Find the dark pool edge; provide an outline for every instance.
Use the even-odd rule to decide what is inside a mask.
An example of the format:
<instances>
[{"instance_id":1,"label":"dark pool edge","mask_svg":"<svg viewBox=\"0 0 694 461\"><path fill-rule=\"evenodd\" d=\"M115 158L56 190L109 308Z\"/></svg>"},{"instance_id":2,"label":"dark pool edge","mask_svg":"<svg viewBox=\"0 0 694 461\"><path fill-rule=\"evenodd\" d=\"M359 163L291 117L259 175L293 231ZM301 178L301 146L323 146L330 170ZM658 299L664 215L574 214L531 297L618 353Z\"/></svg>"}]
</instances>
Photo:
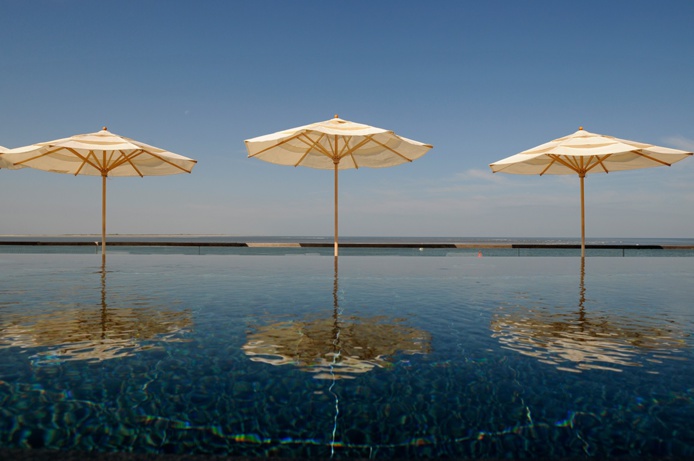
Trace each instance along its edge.
<instances>
[{"instance_id":1,"label":"dark pool edge","mask_svg":"<svg viewBox=\"0 0 694 461\"><path fill-rule=\"evenodd\" d=\"M339 248L374 248L409 249L413 248L436 249L579 249L581 244L539 244L517 243L500 244L492 243L340 243ZM109 241L106 246L113 247L231 247L264 248L332 248L334 243L294 242L163 242L141 241ZM586 244L587 249L682 250L694 250L694 245L651 245L629 244ZM37 241L0 241L0 246L98 246L100 242L86 241Z\"/></svg>"}]
</instances>

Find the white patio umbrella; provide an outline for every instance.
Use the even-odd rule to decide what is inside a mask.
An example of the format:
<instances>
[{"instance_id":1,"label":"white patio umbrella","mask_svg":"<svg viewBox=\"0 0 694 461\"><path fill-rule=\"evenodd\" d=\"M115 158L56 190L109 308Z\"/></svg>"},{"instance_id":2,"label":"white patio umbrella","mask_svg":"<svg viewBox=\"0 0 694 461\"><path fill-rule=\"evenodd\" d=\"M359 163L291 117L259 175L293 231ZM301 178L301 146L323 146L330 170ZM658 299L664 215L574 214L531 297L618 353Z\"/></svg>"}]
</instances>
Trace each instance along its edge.
<instances>
[{"instance_id":1,"label":"white patio umbrella","mask_svg":"<svg viewBox=\"0 0 694 461\"><path fill-rule=\"evenodd\" d=\"M692 152L651 145L588 132L581 128L573 134L557 139L490 164L491 171L515 174L536 175L555 174L560 175L577 174L580 179L581 211L581 256L585 256L585 226L584 179L587 174L629 170L671 165L692 155Z\"/></svg>"},{"instance_id":2,"label":"white patio umbrella","mask_svg":"<svg viewBox=\"0 0 694 461\"><path fill-rule=\"evenodd\" d=\"M338 257L338 170L364 167L375 168L389 167L410 162L424 155L433 146L399 136L392 131L340 119L337 115L332 119L282 131L246 140L245 144L248 152L248 156L272 163L290 166L303 166L319 169L334 169L334 255Z\"/></svg>"},{"instance_id":3,"label":"white patio umbrella","mask_svg":"<svg viewBox=\"0 0 694 461\"><path fill-rule=\"evenodd\" d=\"M106 177L111 176L157 176L191 172L197 161L192 159L149 145L111 133L104 127L100 132L77 135L71 137L31 145L10 150L4 157L16 166L25 166L50 172L79 175L102 176L102 257L105 257L106 247Z\"/></svg>"}]
</instances>

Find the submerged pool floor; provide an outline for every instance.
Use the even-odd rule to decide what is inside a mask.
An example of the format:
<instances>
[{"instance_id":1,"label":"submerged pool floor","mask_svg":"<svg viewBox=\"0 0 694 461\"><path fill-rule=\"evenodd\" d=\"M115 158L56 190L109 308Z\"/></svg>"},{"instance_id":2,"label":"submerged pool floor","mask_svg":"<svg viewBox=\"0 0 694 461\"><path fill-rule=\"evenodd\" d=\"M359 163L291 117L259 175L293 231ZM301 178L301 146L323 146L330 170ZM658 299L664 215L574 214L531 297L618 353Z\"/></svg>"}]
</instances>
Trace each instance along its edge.
<instances>
[{"instance_id":1,"label":"submerged pool floor","mask_svg":"<svg viewBox=\"0 0 694 461\"><path fill-rule=\"evenodd\" d=\"M694 306L694 258L678 258L470 257L343 256L337 265L333 257L304 255L262 256L110 255L104 269L95 255L0 255L0 449L24 454L81 453L208 455L243 457L344 458L633 458L694 456Z\"/></svg>"}]
</instances>

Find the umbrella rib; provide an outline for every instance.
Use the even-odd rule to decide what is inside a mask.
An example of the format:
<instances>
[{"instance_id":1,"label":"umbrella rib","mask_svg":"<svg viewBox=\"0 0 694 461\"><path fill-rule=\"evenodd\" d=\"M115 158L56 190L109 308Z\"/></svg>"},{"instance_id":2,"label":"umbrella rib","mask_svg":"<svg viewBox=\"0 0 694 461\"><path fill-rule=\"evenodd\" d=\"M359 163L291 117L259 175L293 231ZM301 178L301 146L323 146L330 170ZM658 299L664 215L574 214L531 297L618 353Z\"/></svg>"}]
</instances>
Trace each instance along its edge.
<instances>
[{"instance_id":1,"label":"umbrella rib","mask_svg":"<svg viewBox=\"0 0 694 461\"><path fill-rule=\"evenodd\" d=\"M75 176L79 175L79 174L85 165L88 164L101 172L102 169L99 164L98 158L96 156L93 151L90 150L88 156L84 156L75 150L71 148L65 148L79 158L83 160L82 164L79 167L74 174ZM94 161L90 161L90 157L94 157Z\"/></svg>"},{"instance_id":2,"label":"umbrella rib","mask_svg":"<svg viewBox=\"0 0 694 461\"><path fill-rule=\"evenodd\" d=\"M24 160L15 163L18 165L22 165L47 156L51 155L62 148L54 148L34 157ZM98 166L93 164L88 160L88 156L86 157L81 154L72 148L64 148L83 161L83 163L77 171L81 170L85 163L89 163L89 164L98 168Z\"/></svg>"},{"instance_id":3,"label":"umbrella rib","mask_svg":"<svg viewBox=\"0 0 694 461\"><path fill-rule=\"evenodd\" d=\"M671 166L672 164L658 159L649 155L637 151L633 153L650 160L661 164L667 166Z\"/></svg>"},{"instance_id":4,"label":"umbrella rib","mask_svg":"<svg viewBox=\"0 0 694 461\"><path fill-rule=\"evenodd\" d=\"M140 149L131 153L130 155L124 154L126 153L122 151L118 151L120 155L119 159L113 165L109 170L117 168L127 163L131 166L140 177L145 177L142 173L132 161L132 159L137 157L144 153L144 150Z\"/></svg>"},{"instance_id":5,"label":"umbrella rib","mask_svg":"<svg viewBox=\"0 0 694 461\"><path fill-rule=\"evenodd\" d=\"M609 171L605 164L603 162L608 159L611 155L612 154L608 154L603 157L595 156L595 163L590 166L586 171L587 172L600 165L605 173L609 173Z\"/></svg>"},{"instance_id":6,"label":"umbrella rib","mask_svg":"<svg viewBox=\"0 0 694 461\"><path fill-rule=\"evenodd\" d=\"M368 136L353 147L349 147L347 140L344 142L343 147L338 155L338 160L348 156L351 158L355 168L359 170L359 165L353 153L363 146L371 142L372 142L392 152L406 160L410 162L412 161L385 145L381 143L374 140L372 136ZM341 138L346 139L344 136ZM346 150L348 152L343 152Z\"/></svg>"},{"instance_id":7,"label":"umbrella rib","mask_svg":"<svg viewBox=\"0 0 694 461\"><path fill-rule=\"evenodd\" d=\"M552 166L556 161L557 160L551 157L551 162L547 165L548 166L541 171L543 172L540 172L540 176L544 175Z\"/></svg>"},{"instance_id":8,"label":"umbrella rib","mask_svg":"<svg viewBox=\"0 0 694 461\"><path fill-rule=\"evenodd\" d=\"M284 139L279 142L257 152L253 154L249 154L248 158L252 158L262 154L270 150L283 145L291 141L292 140L296 139L301 135L296 135L288 138Z\"/></svg>"},{"instance_id":9,"label":"umbrella rib","mask_svg":"<svg viewBox=\"0 0 694 461\"><path fill-rule=\"evenodd\" d=\"M580 174L580 169L578 165L573 163L567 159L555 154L548 154L548 156L558 163L559 163L574 171L579 174Z\"/></svg>"},{"instance_id":10,"label":"umbrella rib","mask_svg":"<svg viewBox=\"0 0 694 461\"><path fill-rule=\"evenodd\" d=\"M358 169L359 169L359 165L356 159L353 154L353 152L352 151L349 155L352 160L353 163L355 168Z\"/></svg>"},{"instance_id":11,"label":"umbrella rib","mask_svg":"<svg viewBox=\"0 0 694 461\"><path fill-rule=\"evenodd\" d=\"M306 132L302 132L284 139L255 153L248 156L250 158L256 157L268 151L281 146L294 140L298 140L305 143L310 146L314 141L308 136ZM302 137L302 135L308 137L311 143L306 142Z\"/></svg>"},{"instance_id":12,"label":"umbrella rib","mask_svg":"<svg viewBox=\"0 0 694 461\"><path fill-rule=\"evenodd\" d=\"M305 144L307 147L302 156L294 166L301 164L308 154L314 148L327 157L332 159L334 157L319 143L324 136L325 135L321 133L318 139L314 140L311 138L307 132L302 132L284 139L279 142L257 152L249 155L248 158L256 157L290 142L296 140Z\"/></svg>"},{"instance_id":13,"label":"umbrella rib","mask_svg":"<svg viewBox=\"0 0 694 461\"><path fill-rule=\"evenodd\" d=\"M117 162L113 164L113 158L116 153L115 149L113 152L112 150L109 156L108 154L108 160L107 157L107 151L103 151L104 165L104 170L105 170L107 174L118 165ZM110 166L113 165L115 166Z\"/></svg>"},{"instance_id":14,"label":"umbrella rib","mask_svg":"<svg viewBox=\"0 0 694 461\"><path fill-rule=\"evenodd\" d=\"M548 154L548 157L554 161L539 174L542 175L549 169L554 162L560 163L578 174L585 174L599 165L600 165L607 174L609 171L603 162L611 156L609 154L603 157L595 156L589 156L586 162L585 157L564 157L554 154Z\"/></svg>"},{"instance_id":15,"label":"umbrella rib","mask_svg":"<svg viewBox=\"0 0 694 461\"><path fill-rule=\"evenodd\" d=\"M48 151L44 153L28 159L15 162L16 165L22 165L28 162L30 162L37 159L42 158L49 155L53 153L55 151Z\"/></svg>"},{"instance_id":16,"label":"umbrella rib","mask_svg":"<svg viewBox=\"0 0 694 461\"><path fill-rule=\"evenodd\" d=\"M354 152L363 146L373 141L370 136L367 137L363 140L354 146L350 148L346 139L344 136L341 138L345 139L342 150L343 151L347 150L347 153L340 152L338 155L338 161L347 156L351 158L355 168L359 170L359 165L354 155Z\"/></svg>"},{"instance_id":17,"label":"umbrella rib","mask_svg":"<svg viewBox=\"0 0 694 461\"><path fill-rule=\"evenodd\" d=\"M370 136L366 138L354 146L350 148L347 141L346 142L346 137L342 136L345 141L342 148L340 153L337 154L338 158L342 158L348 155L353 156L354 152L363 146L374 140ZM343 152L346 150L348 152Z\"/></svg>"},{"instance_id":18,"label":"umbrella rib","mask_svg":"<svg viewBox=\"0 0 694 461\"><path fill-rule=\"evenodd\" d=\"M307 132L305 132L295 138L298 140L306 144L308 148L304 153L301 158L294 166L301 164L310 151L315 148L319 152L329 158L333 159L334 157L330 153L320 142L326 135L320 132L320 136L316 140L312 139Z\"/></svg>"},{"instance_id":19,"label":"umbrella rib","mask_svg":"<svg viewBox=\"0 0 694 461\"><path fill-rule=\"evenodd\" d=\"M385 149L390 151L396 155L402 158L408 162L412 162L413 160L406 157L390 147L374 139L372 138L374 137L369 136L368 138L373 142L378 145Z\"/></svg>"},{"instance_id":20,"label":"umbrella rib","mask_svg":"<svg viewBox=\"0 0 694 461\"><path fill-rule=\"evenodd\" d=\"M169 160L164 157L152 152L148 152L141 149L141 153L145 153L159 160L183 171L189 174L192 170L192 166L190 170L189 170L181 166L176 164ZM190 159L189 161L194 165L198 162L195 160Z\"/></svg>"}]
</instances>

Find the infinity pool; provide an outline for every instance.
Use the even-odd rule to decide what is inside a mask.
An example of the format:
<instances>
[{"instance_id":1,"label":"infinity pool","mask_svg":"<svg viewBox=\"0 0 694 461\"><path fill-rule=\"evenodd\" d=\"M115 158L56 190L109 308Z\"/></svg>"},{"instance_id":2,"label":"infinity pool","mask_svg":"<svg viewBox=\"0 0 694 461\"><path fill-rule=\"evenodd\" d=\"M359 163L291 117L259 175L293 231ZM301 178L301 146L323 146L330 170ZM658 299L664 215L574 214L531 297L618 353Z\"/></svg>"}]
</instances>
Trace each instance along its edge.
<instances>
[{"instance_id":1,"label":"infinity pool","mask_svg":"<svg viewBox=\"0 0 694 461\"><path fill-rule=\"evenodd\" d=\"M61 453L90 452L203 454L252 457L414 458L429 457L474 458L669 457L694 455L694 258L659 258L497 257L342 256L339 261L320 255L109 255L105 271L96 255L4 254L0 256L0 448L26 454L56 450Z\"/></svg>"}]
</instances>

